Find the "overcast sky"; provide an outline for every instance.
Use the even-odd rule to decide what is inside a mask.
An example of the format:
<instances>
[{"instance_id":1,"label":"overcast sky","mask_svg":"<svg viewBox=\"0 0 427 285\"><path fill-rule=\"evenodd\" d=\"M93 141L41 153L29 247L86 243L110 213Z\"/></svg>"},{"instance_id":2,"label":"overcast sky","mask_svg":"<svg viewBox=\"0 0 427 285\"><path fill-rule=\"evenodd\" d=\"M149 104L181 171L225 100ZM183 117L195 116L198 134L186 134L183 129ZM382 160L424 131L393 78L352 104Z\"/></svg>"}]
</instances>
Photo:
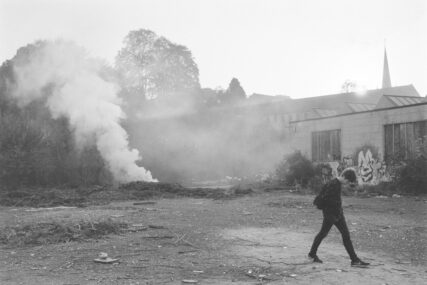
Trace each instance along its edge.
<instances>
[{"instance_id":1,"label":"overcast sky","mask_svg":"<svg viewBox=\"0 0 427 285\"><path fill-rule=\"evenodd\" d=\"M353 80L369 89L381 88L384 45L385 38L387 49L392 86L413 84L423 97L427 94L427 0L419 0L269 0L55 0L0 0L0 62L13 57L18 48L39 39L70 39L87 48L92 55L103 57L113 64L116 53L121 48L123 39L129 31L142 28L152 30L174 42L187 46L192 52L200 72L201 87L227 87L232 77L237 77L248 94L257 93L272 95L282 94L297 98L339 93L343 82L347 79Z\"/></svg>"}]
</instances>

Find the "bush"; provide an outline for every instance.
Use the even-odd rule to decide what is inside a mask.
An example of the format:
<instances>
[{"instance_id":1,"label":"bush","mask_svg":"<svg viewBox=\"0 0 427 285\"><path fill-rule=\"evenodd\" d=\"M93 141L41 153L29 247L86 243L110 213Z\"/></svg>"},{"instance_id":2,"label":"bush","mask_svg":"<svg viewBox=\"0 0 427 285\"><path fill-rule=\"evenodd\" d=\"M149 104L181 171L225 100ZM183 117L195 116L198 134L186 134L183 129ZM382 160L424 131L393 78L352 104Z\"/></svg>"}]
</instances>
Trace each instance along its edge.
<instances>
[{"instance_id":1,"label":"bush","mask_svg":"<svg viewBox=\"0 0 427 285\"><path fill-rule=\"evenodd\" d=\"M311 161L302 155L300 151L297 151L289 155L285 155L282 161L276 170L276 173L279 180L284 182L288 185L294 185L298 184L304 187L306 187L308 183L315 175L315 171L314 166Z\"/></svg>"},{"instance_id":2,"label":"bush","mask_svg":"<svg viewBox=\"0 0 427 285\"><path fill-rule=\"evenodd\" d=\"M71 185L91 185L107 183L111 182L111 177L99 152L95 146L80 148L76 145L66 119L51 119L44 107L35 103L23 109L11 108L0 114L0 186L9 189L18 189L24 186L48 186Z\"/></svg>"},{"instance_id":3,"label":"bush","mask_svg":"<svg viewBox=\"0 0 427 285\"><path fill-rule=\"evenodd\" d=\"M413 194L427 194L427 160L422 156L407 161L404 166L397 169L396 182L397 185L402 191Z\"/></svg>"}]
</instances>

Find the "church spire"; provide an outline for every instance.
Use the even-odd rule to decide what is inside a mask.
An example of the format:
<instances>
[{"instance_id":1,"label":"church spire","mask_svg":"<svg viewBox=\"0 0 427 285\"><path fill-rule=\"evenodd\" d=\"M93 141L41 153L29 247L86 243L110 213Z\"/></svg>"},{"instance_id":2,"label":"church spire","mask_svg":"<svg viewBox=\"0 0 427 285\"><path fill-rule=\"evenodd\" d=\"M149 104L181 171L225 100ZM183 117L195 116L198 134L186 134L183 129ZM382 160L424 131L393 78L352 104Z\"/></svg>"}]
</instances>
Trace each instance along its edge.
<instances>
[{"instance_id":1,"label":"church spire","mask_svg":"<svg viewBox=\"0 0 427 285\"><path fill-rule=\"evenodd\" d=\"M392 87L391 82L389 69L387 57L386 49L384 49L384 58L383 75L382 88L387 88Z\"/></svg>"}]
</instances>

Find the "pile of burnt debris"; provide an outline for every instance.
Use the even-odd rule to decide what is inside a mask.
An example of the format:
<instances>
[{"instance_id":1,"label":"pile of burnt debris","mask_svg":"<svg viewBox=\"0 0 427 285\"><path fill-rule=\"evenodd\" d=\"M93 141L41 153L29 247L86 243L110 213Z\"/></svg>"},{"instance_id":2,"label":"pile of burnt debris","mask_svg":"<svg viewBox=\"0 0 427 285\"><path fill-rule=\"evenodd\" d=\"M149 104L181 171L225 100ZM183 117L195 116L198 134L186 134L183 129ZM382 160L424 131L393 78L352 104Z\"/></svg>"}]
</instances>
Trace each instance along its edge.
<instances>
[{"instance_id":1,"label":"pile of burnt debris","mask_svg":"<svg viewBox=\"0 0 427 285\"><path fill-rule=\"evenodd\" d=\"M79 187L75 188L66 187L58 188L26 188L0 191L0 205L4 206L21 207L42 207L73 206L82 207L90 205L105 204L113 201L136 200L189 197L195 198L218 199L231 199L254 193L251 188L237 186L229 188L188 188L179 184L171 183L158 183L137 181L117 186L112 185L102 186Z\"/></svg>"}]
</instances>

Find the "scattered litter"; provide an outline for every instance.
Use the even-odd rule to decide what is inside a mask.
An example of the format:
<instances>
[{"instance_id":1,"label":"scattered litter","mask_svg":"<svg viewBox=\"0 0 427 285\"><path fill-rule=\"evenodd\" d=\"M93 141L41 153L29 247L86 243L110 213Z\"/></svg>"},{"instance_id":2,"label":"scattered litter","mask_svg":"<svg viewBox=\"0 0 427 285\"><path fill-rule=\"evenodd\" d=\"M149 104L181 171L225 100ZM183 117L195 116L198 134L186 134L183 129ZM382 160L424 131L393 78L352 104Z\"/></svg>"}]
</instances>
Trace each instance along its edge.
<instances>
[{"instance_id":1,"label":"scattered litter","mask_svg":"<svg viewBox=\"0 0 427 285\"><path fill-rule=\"evenodd\" d=\"M56 210L71 209L75 209L78 207L62 206L58 206L56 207L40 208L33 208L27 209L24 211L29 212L34 212L48 210Z\"/></svg>"},{"instance_id":2,"label":"scattered litter","mask_svg":"<svg viewBox=\"0 0 427 285\"><path fill-rule=\"evenodd\" d=\"M133 232L144 231L148 229L148 227L142 224L132 224L129 229L130 232Z\"/></svg>"},{"instance_id":3,"label":"scattered litter","mask_svg":"<svg viewBox=\"0 0 427 285\"><path fill-rule=\"evenodd\" d=\"M394 270L403 272L407 272L407 270L403 269L395 268L391 268Z\"/></svg>"},{"instance_id":4,"label":"scattered litter","mask_svg":"<svg viewBox=\"0 0 427 285\"><path fill-rule=\"evenodd\" d=\"M165 226L157 225L148 225L149 228L154 229L166 229L166 227Z\"/></svg>"},{"instance_id":5,"label":"scattered litter","mask_svg":"<svg viewBox=\"0 0 427 285\"><path fill-rule=\"evenodd\" d=\"M108 257L108 254L104 252L100 252L98 257L102 259L104 259Z\"/></svg>"},{"instance_id":6,"label":"scattered litter","mask_svg":"<svg viewBox=\"0 0 427 285\"><path fill-rule=\"evenodd\" d=\"M244 210L243 215L252 215L253 213L245 211Z\"/></svg>"},{"instance_id":7,"label":"scattered litter","mask_svg":"<svg viewBox=\"0 0 427 285\"><path fill-rule=\"evenodd\" d=\"M409 261L401 261L399 260L394 263L401 264L411 264L411 262Z\"/></svg>"},{"instance_id":8,"label":"scattered litter","mask_svg":"<svg viewBox=\"0 0 427 285\"><path fill-rule=\"evenodd\" d=\"M198 283L198 281L196 280L185 279L181 281L183 282L181 283L194 284Z\"/></svg>"},{"instance_id":9,"label":"scattered litter","mask_svg":"<svg viewBox=\"0 0 427 285\"><path fill-rule=\"evenodd\" d=\"M393 193L392 198L399 198L402 196L398 194L394 194Z\"/></svg>"},{"instance_id":10,"label":"scattered litter","mask_svg":"<svg viewBox=\"0 0 427 285\"><path fill-rule=\"evenodd\" d=\"M379 196L375 196L375 198L383 198L381 199L389 198L387 196L381 195L377 195Z\"/></svg>"},{"instance_id":11,"label":"scattered litter","mask_svg":"<svg viewBox=\"0 0 427 285\"><path fill-rule=\"evenodd\" d=\"M100 252L97 259L94 259L94 262L99 263L108 264L117 263L119 259L115 259L108 257L108 254L104 252Z\"/></svg>"},{"instance_id":12,"label":"scattered litter","mask_svg":"<svg viewBox=\"0 0 427 285\"><path fill-rule=\"evenodd\" d=\"M166 235L162 236L146 236L141 238L157 239L171 239L176 237L174 236L169 235Z\"/></svg>"},{"instance_id":13,"label":"scattered litter","mask_svg":"<svg viewBox=\"0 0 427 285\"><path fill-rule=\"evenodd\" d=\"M94 259L94 262L98 263L109 264L117 263L119 260L120 259L115 259L108 257L104 259L97 258L99 259Z\"/></svg>"},{"instance_id":14,"label":"scattered litter","mask_svg":"<svg viewBox=\"0 0 427 285\"><path fill-rule=\"evenodd\" d=\"M196 274L204 273L204 271L198 270L193 270L193 273L198 273Z\"/></svg>"},{"instance_id":15,"label":"scattered litter","mask_svg":"<svg viewBox=\"0 0 427 285\"><path fill-rule=\"evenodd\" d=\"M340 269L336 269L336 272L342 272L342 270Z\"/></svg>"},{"instance_id":16,"label":"scattered litter","mask_svg":"<svg viewBox=\"0 0 427 285\"><path fill-rule=\"evenodd\" d=\"M297 277L297 274L290 274L289 276L294 278Z\"/></svg>"},{"instance_id":17,"label":"scattered litter","mask_svg":"<svg viewBox=\"0 0 427 285\"><path fill-rule=\"evenodd\" d=\"M245 276L246 275L252 278L257 278L257 277L253 272L252 270L247 270L249 271L245 272Z\"/></svg>"},{"instance_id":18,"label":"scattered litter","mask_svg":"<svg viewBox=\"0 0 427 285\"><path fill-rule=\"evenodd\" d=\"M144 201L142 202L134 202L133 205L153 205L157 203L153 201Z\"/></svg>"},{"instance_id":19,"label":"scattered litter","mask_svg":"<svg viewBox=\"0 0 427 285\"><path fill-rule=\"evenodd\" d=\"M45 270L48 268L46 267L32 267L29 269L34 270Z\"/></svg>"},{"instance_id":20,"label":"scattered litter","mask_svg":"<svg viewBox=\"0 0 427 285\"><path fill-rule=\"evenodd\" d=\"M188 253L192 255L195 255L195 252L197 252L197 250L189 250L185 251L178 251L178 254L187 254Z\"/></svg>"},{"instance_id":21,"label":"scattered litter","mask_svg":"<svg viewBox=\"0 0 427 285\"><path fill-rule=\"evenodd\" d=\"M111 217L116 218L124 217L126 215L111 215Z\"/></svg>"}]
</instances>

